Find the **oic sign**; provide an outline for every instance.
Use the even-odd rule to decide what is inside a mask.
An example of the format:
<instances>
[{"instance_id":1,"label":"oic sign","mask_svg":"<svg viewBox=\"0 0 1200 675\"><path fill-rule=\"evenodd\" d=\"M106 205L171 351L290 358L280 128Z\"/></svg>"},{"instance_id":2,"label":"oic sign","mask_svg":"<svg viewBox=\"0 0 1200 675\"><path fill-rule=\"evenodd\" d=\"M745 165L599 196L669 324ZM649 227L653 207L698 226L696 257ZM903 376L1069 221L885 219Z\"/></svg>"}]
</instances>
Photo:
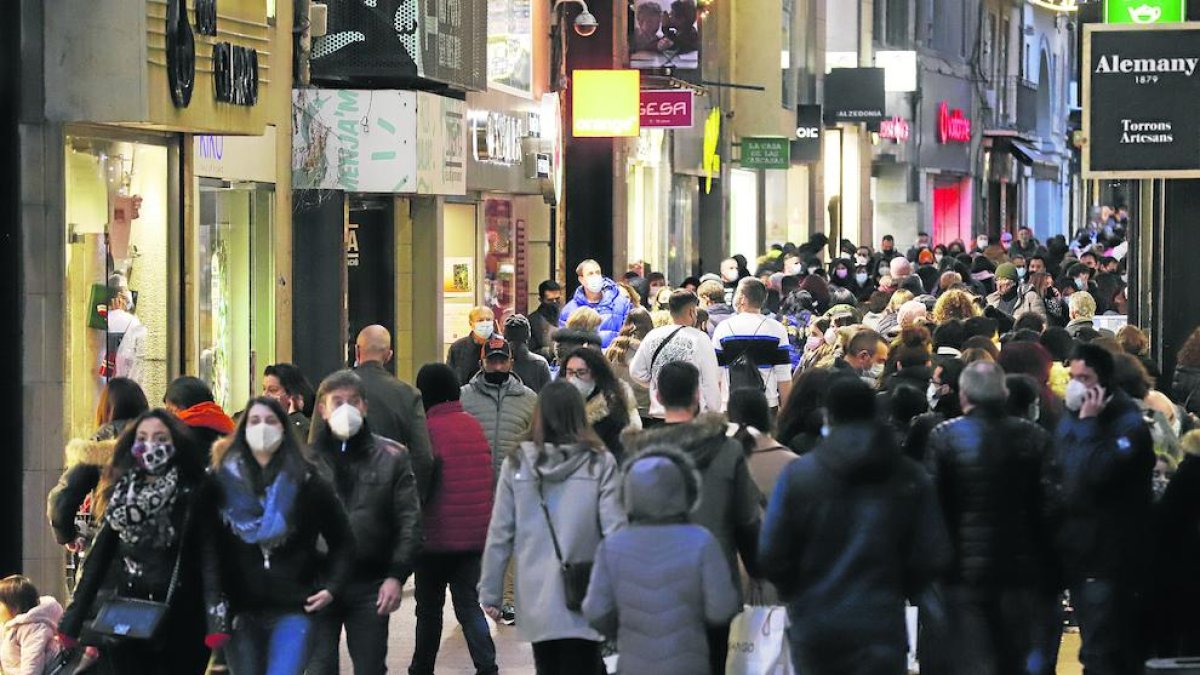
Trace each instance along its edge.
<instances>
[{"instance_id":1,"label":"oic sign","mask_svg":"<svg viewBox=\"0 0 1200 675\"><path fill-rule=\"evenodd\" d=\"M1200 100L1200 23L1133 26L1087 24L1084 47L1083 175L1087 178L1200 178Z\"/></svg>"},{"instance_id":2,"label":"oic sign","mask_svg":"<svg viewBox=\"0 0 1200 675\"><path fill-rule=\"evenodd\" d=\"M1105 0L1104 9L1104 22L1110 24L1137 24L1142 25L1149 24L1182 22L1186 20L1186 0Z\"/></svg>"}]
</instances>

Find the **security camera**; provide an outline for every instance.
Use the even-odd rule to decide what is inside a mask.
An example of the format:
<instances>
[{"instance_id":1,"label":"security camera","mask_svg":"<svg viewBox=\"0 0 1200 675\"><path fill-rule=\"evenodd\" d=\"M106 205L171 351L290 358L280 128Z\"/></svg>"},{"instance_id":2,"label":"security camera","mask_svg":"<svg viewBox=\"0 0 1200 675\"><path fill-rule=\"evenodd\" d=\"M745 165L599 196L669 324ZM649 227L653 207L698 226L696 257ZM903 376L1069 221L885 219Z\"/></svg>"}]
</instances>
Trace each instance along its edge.
<instances>
[{"instance_id":1,"label":"security camera","mask_svg":"<svg viewBox=\"0 0 1200 675\"><path fill-rule=\"evenodd\" d=\"M594 16L586 8L574 19L574 28L577 34L582 37L588 37L594 34L598 28L598 22Z\"/></svg>"}]
</instances>

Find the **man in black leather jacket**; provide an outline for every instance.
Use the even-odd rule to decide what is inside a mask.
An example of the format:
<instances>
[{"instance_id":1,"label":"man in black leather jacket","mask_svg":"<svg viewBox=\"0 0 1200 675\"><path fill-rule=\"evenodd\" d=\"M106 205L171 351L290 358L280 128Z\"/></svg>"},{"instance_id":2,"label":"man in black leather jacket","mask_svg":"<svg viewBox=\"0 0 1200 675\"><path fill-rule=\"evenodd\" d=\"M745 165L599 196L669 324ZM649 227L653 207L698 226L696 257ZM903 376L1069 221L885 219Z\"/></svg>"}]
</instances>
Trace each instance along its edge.
<instances>
[{"instance_id":1,"label":"man in black leather jacket","mask_svg":"<svg viewBox=\"0 0 1200 675\"><path fill-rule=\"evenodd\" d=\"M384 673L388 642L389 615L399 608L403 583L410 573L421 539L418 493L408 449L392 440L373 434L364 417L368 409L367 391L360 376L350 371L339 371L325 378L317 392L318 412L325 424L314 427L313 447L320 466L327 473L348 513L355 540L355 560L349 583L318 621L314 629L312 661L307 672L311 675L338 675L338 648L342 626L346 628L350 655L356 673Z\"/></svg>"},{"instance_id":2,"label":"man in black leather jacket","mask_svg":"<svg viewBox=\"0 0 1200 675\"><path fill-rule=\"evenodd\" d=\"M1035 423L1006 414L1007 389L1003 370L994 363L978 362L966 367L960 379L960 398L965 415L936 427L929 439L927 460L952 541L954 564L944 583L949 635L937 644L947 647L948 672L977 673L1053 672L1059 628L1053 619L1057 588L1050 520L1054 511L1055 479L1051 436ZM1045 630L1030 629L1040 624Z\"/></svg>"}]
</instances>

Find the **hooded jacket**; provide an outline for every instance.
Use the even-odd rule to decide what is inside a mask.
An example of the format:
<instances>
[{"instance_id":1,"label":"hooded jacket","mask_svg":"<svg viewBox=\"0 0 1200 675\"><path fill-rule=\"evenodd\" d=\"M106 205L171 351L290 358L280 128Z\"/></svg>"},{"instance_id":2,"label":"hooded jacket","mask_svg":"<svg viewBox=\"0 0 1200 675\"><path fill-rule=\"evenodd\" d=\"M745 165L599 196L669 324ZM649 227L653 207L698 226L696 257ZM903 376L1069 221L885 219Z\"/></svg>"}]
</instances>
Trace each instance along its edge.
<instances>
[{"instance_id":1,"label":"hooded jacket","mask_svg":"<svg viewBox=\"0 0 1200 675\"><path fill-rule=\"evenodd\" d=\"M475 375L468 384L462 387L460 400L463 410L475 418L483 429L491 450L494 474L498 476L502 461L523 441L528 440L538 396L523 384L517 376L512 375L501 385L488 384L482 372Z\"/></svg>"},{"instance_id":2,"label":"hooded jacket","mask_svg":"<svg viewBox=\"0 0 1200 675\"><path fill-rule=\"evenodd\" d=\"M874 641L899 647L901 655L905 638L904 603L949 565L949 544L932 482L923 468L900 454L891 432L883 425L874 422L835 426L818 447L786 467L770 500L759 544L760 564L765 577L776 584L787 603L792 623L788 633L793 647L801 649L824 643L861 645Z\"/></svg>"},{"instance_id":3,"label":"hooded jacket","mask_svg":"<svg viewBox=\"0 0 1200 675\"><path fill-rule=\"evenodd\" d=\"M581 639L599 641L601 637L581 614L567 610L561 570L540 501L538 486L540 473L546 503L565 562L592 562L602 538L611 536L626 523L618 498L618 472L614 458L607 452L598 453L585 446L546 446L543 450L526 441L502 465L483 558L478 601L485 606L501 606L505 573L510 559L515 565L515 600L522 613L517 628L522 638L533 643L561 639Z\"/></svg>"},{"instance_id":4,"label":"hooded jacket","mask_svg":"<svg viewBox=\"0 0 1200 675\"><path fill-rule=\"evenodd\" d=\"M43 596L36 607L7 621L3 626L3 633L0 642L0 671L7 675L42 675L46 665L60 650L55 638L58 623L63 613L63 609L57 600L50 596Z\"/></svg>"},{"instance_id":5,"label":"hooded jacket","mask_svg":"<svg viewBox=\"0 0 1200 675\"><path fill-rule=\"evenodd\" d=\"M724 415L708 413L688 423L671 424L627 434L624 438L627 456L633 457L649 447L664 445L677 447L692 459L702 478L701 502L692 515L692 522L707 528L722 546L733 582L737 585L737 560L739 553L750 574L756 575L756 546L761 520L760 494L750 474L742 445L727 435L727 423Z\"/></svg>"},{"instance_id":6,"label":"hooded jacket","mask_svg":"<svg viewBox=\"0 0 1200 675\"><path fill-rule=\"evenodd\" d=\"M57 484L50 492L47 499L47 515L57 543L61 546L74 542L79 535L90 541L92 532L80 532L77 520L82 508L93 495L99 483L103 469L112 459L117 440L102 441L75 439L69 442L65 450L64 471ZM88 520L94 525L98 525L88 507Z\"/></svg>"},{"instance_id":7,"label":"hooded jacket","mask_svg":"<svg viewBox=\"0 0 1200 675\"><path fill-rule=\"evenodd\" d=\"M653 448L625 465L622 475L624 508L631 525L606 539L600 544L583 610L591 625L604 634L617 637L622 672L664 675L692 675L708 671L710 660L705 628L727 624L740 608L736 589L730 584L730 572L720 545L706 528L687 523L688 514L697 507L700 497L700 478L689 458L671 448Z\"/></svg>"},{"instance_id":8,"label":"hooded jacket","mask_svg":"<svg viewBox=\"0 0 1200 675\"><path fill-rule=\"evenodd\" d=\"M429 500L423 509L424 552L478 552L483 550L492 507L494 479L492 457L488 441L481 426L474 417L464 411L460 401L452 401L432 406L427 412L428 424L435 460L435 479Z\"/></svg>"},{"instance_id":9,"label":"hooded jacket","mask_svg":"<svg viewBox=\"0 0 1200 675\"><path fill-rule=\"evenodd\" d=\"M585 290L582 286L577 289L571 301L566 304L559 316L559 328L566 327L568 319L575 310L585 306L594 308L602 317L602 322L598 329L602 340L602 347L606 348L619 333L632 306L630 299L620 293L614 281L605 277L601 294L601 298L596 304L589 301Z\"/></svg>"},{"instance_id":10,"label":"hooded jacket","mask_svg":"<svg viewBox=\"0 0 1200 675\"><path fill-rule=\"evenodd\" d=\"M421 540L419 499L409 453L405 447L387 438L373 434L369 422L365 421L358 433L343 443L331 434L325 425L313 444L324 478L332 483L348 515L354 537L355 559L350 579L354 581L377 581L388 577L404 581L411 571Z\"/></svg>"}]
</instances>

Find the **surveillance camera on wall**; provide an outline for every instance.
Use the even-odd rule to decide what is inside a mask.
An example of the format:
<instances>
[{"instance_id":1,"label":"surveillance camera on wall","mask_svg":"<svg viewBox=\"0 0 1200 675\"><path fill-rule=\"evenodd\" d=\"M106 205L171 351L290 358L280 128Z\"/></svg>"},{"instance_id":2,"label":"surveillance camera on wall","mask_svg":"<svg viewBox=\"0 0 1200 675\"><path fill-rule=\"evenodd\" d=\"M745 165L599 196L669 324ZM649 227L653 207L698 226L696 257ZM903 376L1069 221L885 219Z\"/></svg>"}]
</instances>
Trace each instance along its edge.
<instances>
[{"instance_id":1,"label":"surveillance camera on wall","mask_svg":"<svg viewBox=\"0 0 1200 675\"><path fill-rule=\"evenodd\" d=\"M589 11L585 9L574 19L574 28L577 34L582 37L588 37L594 34L598 28L598 23L595 17Z\"/></svg>"}]
</instances>

